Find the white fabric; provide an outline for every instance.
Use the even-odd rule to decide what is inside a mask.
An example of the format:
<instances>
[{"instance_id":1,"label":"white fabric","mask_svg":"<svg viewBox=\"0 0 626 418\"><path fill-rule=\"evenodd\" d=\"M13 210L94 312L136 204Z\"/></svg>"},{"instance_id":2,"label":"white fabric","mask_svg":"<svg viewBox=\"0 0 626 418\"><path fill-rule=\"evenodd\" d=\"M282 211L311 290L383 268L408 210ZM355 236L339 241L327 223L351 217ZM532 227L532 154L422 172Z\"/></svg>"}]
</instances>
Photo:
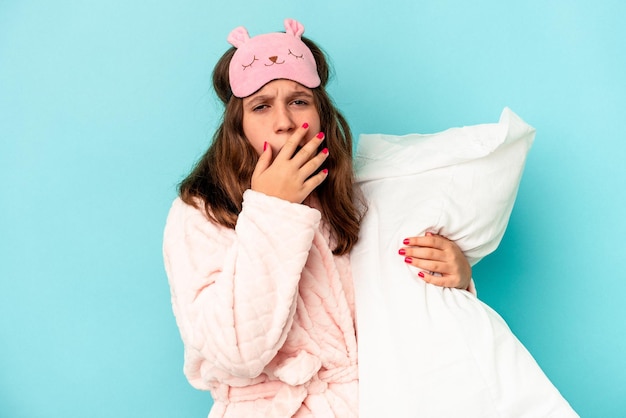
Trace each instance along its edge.
<instances>
[{"instance_id":1,"label":"white fabric","mask_svg":"<svg viewBox=\"0 0 626 418\"><path fill-rule=\"evenodd\" d=\"M496 248L502 237L515 199L527 152L534 138L535 131L507 108L503 110L499 123L457 128L431 135L410 135L399 137L384 135L361 135L356 160L357 176L369 205L369 210L362 226L361 240L351 253L355 292L359 347L360 417L453 417L476 418L505 417L573 417L577 416L498 314L465 290L441 288L427 284L418 278L415 271L405 265L397 254L404 238L432 231L455 240L473 264Z\"/></svg>"},{"instance_id":2,"label":"white fabric","mask_svg":"<svg viewBox=\"0 0 626 418\"><path fill-rule=\"evenodd\" d=\"M361 135L355 161L358 179L368 196L375 196L375 204L389 204L380 210L391 211L383 213L385 223L401 224L402 228L394 227L394 232L420 235L428 230L445 236L457 242L473 264L496 248L503 236L516 195L527 153L535 137L535 130L523 121L509 109L505 108L498 123L455 128L437 134L396 136L386 135ZM401 243L404 236L396 235Z\"/></svg>"}]
</instances>

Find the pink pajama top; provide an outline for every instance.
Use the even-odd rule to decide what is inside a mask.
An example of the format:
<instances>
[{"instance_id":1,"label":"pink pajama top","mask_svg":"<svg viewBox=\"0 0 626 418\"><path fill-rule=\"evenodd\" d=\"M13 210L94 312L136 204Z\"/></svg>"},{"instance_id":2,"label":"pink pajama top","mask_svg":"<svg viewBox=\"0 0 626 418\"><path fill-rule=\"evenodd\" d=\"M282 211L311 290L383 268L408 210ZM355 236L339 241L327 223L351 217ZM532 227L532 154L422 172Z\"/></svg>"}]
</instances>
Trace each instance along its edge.
<instances>
[{"instance_id":1,"label":"pink pajama top","mask_svg":"<svg viewBox=\"0 0 626 418\"><path fill-rule=\"evenodd\" d=\"M208 417L352 417L358 415L358 372L353 287L348 256L333 256L329 227L321 221L321 212L306 205L296 204L249 190L244 193L243 207L234 230L210 222L203 211L176 199L171 207L164 233L164 259L171 290L173 309L184 345L184 373L191 384L198 389L210 390L215 402Z\"/></svg>"}]
</instances>

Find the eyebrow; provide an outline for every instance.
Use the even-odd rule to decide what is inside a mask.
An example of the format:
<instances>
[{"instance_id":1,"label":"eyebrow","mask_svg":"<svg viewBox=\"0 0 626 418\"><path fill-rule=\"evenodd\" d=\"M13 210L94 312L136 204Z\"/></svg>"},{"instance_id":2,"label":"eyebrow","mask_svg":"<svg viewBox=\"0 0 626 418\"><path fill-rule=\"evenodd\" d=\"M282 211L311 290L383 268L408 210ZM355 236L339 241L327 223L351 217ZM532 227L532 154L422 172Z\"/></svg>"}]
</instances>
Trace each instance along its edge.
<instances>
[{"instance_id":1,"label":"eyebrow","mask_svg":"<svg viewBox=\"0 0 626 418\"><path fill-rule=\"evenodd\" d=\"M307 98L312 99L310 100L314 99L314 95L310 92L306 90L302 90L300 91L296 91L288 97L292 98L304 96Z\"/></svg>"},{"instance_id":2,"label":"eyebrow","mask_svg":"<svg viewBox=\"0 0 626 418\"><path fill-rule=\"evenodd\" d=\"M252 98L251 98L247 105L252 106L256 105L258 103L267 101L273 96L267 95L259 95Z\"/></svg>"},{"instance_id":3,"label":"eyebrow","mask_svg":"<svg viewBox=\"0 0 626 418\"><path fill-rule=\"evenodd\" d=\"M296 98L300 97L304 97L310 100L315 99L312 93L306 90L297 90L290 93L286 96L288 102ZM250 99L248 106L255 106L256 104L274 100L277 97L273 95L259 95Z\"/></svg>"}]
</instances>

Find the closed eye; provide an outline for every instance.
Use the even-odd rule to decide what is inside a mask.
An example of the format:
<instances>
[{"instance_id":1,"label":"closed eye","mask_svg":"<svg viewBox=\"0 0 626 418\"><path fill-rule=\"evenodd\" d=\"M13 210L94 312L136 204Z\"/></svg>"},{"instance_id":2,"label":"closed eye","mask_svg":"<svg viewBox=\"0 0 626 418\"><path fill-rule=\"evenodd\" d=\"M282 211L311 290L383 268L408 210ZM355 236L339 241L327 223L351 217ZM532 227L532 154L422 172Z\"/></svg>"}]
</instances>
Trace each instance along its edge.
<instances>
[{"instance_id":1,"label":"closed eye","mask_svg":"<svg viewBox=\"0 0 626 418\"><path fill-rule=\"evenodd\" d=\"M303 54L299 55L294 54L291 50L287 50L289 51L288 55L292 55L293 56L297 59L303 59Z\"/></svg>"},{"instance_id":2,"label":"closed eye","mask_svg":"<svg viewBox=\"0 0 626 418\"><path fill-rule=\"evenodd\" d=\"M254 62L258 60L255 55L254 57L253 55L253 60L249 63L251 64L246 65L242 64L243 70L245 70L247 68L252 66Z\"/></svg>"}]
</instances>

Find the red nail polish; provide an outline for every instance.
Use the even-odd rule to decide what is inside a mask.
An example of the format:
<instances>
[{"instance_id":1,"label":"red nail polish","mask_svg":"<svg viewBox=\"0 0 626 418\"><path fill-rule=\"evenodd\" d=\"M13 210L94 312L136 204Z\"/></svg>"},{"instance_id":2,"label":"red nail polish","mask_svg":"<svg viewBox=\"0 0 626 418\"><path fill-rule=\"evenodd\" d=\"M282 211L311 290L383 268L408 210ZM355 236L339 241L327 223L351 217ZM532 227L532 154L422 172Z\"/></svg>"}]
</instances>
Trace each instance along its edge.
<instances>
[{"instance_id":1,"label":"red nail polish","mask_svg":"<svg viewBox=\"0 0 626 418\"><path fill-rule=\"evenodd\" d=\"M263 151L267 151L266 150L268 146L268 143L266 142L264 142Z\"/></svg>"},{"instance_id":2,"label":"red nail polish","mask_svg":"<svg viewBox=\"0 0 626 418\"><path fill-rule=\"evenodd\" d=\"M408 264L412 263L412 258L410 257L405 257L405 260L404 258L405 263L410 263Z\"/></svg>"},{"instance_id":3,"label":"red nail polish","mask_svg":"<svg viewBox=\"0 0 626 418\"><path fill-rule=\"evenodd\" d=\"M420 271L418 274L418 275L420 278L424 278L425 277L423 272Z\"/></svg>"},{"instance_id":4,"label":"red nail polish","mask_svg":"<svg viewBox=\"0 0 626 418\"><path fill-rule=\"evenodd\" d=\"M329 173L328 172L328 169L325 168L321 171L325 174Z\"/></svg>"},{"instance_id":5,"label":"red nail polish","mask_svg":"<svg viewBox=\"0 0 626 418\"><path fill-rule=\"evenodd\" d=\"M328 148L324 148L321 152L324 154L328 154L329 151Z\"/></svg>"},{"instance_id":6,"label":"red nail polish","mask_svg":"<svg viewBox=\"0 0 626 418\"><path fill-rule=\"evenodd\" d=\"M403 242L404 245L409 245L410 241L409 239L404 239Z\"/></svg>"},{"instance_id":7,"label":"red nail polish","mask_svg":"<svg viewBox=\"0 0 626 418\"><path fill-rule=\"evenodd\" d=\"M316 136L318 139L322 139L324 138L324 134L323 132L319 132Z\"/></svg>"},{"instance_id":8,"label":"red nail polish","mask_svg":"<svg viewBox=\"0 0 626 418\"><path fill-rule=\"evenodd\" d=\"M309 126L309 124L305 122L302 126L302 128L307 129Z\"/></svg>"},{"instance_id":9,"label":"red nail polish","mask_svg":"<svg viewBox=\"0 0 626 418\"><path fill-rule=\"evenodd\" d=\"M398 251L399 255L406 255L406 253L405 249L401 249Z\"/></svg>"}]
</instances>

